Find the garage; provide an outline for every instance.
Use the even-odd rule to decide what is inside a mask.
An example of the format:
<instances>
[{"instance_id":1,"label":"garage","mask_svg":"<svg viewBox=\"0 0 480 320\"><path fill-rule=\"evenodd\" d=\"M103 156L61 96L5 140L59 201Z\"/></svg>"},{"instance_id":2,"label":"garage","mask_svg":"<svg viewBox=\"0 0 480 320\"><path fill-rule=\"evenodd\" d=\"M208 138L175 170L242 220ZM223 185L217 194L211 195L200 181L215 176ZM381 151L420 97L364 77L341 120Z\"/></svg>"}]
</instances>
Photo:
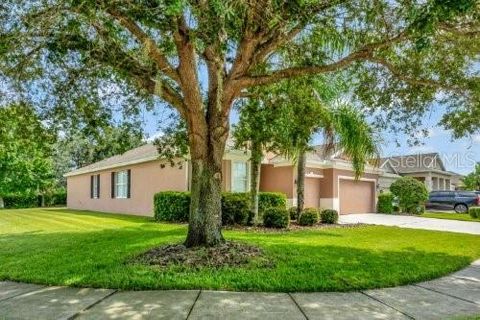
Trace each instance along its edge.
<instances>
[{"instance_id":1,"label":"garage","mask_svg":"<svg viewBox=\"0 0 480 320\"><path fill-rule=\"evenodd\" d=\"M311 177L307 177L306 179L305 177L305 185L304 194L305 192L304 201L304 206L307 208L311 207L314 208L318 208L320 203L320 179Z\"/></svg>"},{"instance_id":2,"label":"garage","mask_svg":"<svg viewBox=\"0 0 480 320\"><path fill-rule=\"evenodd\" d=\"M375 182L371 181L359 181L343 179L339 179L339 194L340 214L361 213L365 213L374 212L375 200Z\"/></svg>"}]
</instances>

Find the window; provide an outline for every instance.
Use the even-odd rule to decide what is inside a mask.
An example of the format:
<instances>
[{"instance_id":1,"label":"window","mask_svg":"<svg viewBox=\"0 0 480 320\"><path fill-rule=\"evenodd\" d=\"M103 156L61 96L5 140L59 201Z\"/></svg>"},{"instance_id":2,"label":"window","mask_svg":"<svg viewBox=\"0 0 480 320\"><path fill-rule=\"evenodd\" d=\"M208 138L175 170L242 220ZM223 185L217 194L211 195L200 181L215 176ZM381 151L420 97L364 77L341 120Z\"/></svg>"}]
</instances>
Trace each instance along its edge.
<instances>
[{"instance_id":1,"label":"window","mask_svg":"<svg viewBox=\"0 0 480 320\"><path fill-rule=\"evenodd\" d=\"M99 199L100 197L100 176L99 174L97 175L92 175L90 181L90 194L92 199Z\"/></svg>"},{"instance_id":2,"label":"window","mask_svg":"<svg viewBox=\"0 0 480 320\"><path fill-rule=\"evenodd\" d=\"M248 189L248 166L246 162L233 162L232 171L232 192L246 192Z\"/></svg>"},{"instance_id":3,"label":"window","mask_svg":"<svg viewBox=\"0 0 480 320\"><path fill-rule=\"evenodd\" d=\"M112 198L117 198L121 199L130 198L130 170L123 170L125 171L113 172L112 175Z\"/></svg>"}]
</instances>

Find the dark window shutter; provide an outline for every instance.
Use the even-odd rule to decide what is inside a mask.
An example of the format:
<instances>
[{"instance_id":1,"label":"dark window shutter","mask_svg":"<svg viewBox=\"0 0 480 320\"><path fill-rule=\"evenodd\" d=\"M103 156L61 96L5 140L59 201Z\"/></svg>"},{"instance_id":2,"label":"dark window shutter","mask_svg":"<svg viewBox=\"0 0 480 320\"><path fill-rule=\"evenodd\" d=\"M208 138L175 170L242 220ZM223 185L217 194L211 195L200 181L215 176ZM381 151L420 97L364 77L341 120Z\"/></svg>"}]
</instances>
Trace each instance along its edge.
<instances>
[{"instance_id":1,"label":"dark window shutter","mask_svg":"<svg viewBox=\"0 0 480 320\"><path fill-rule=\"evenodd\" d=\"M94 194L93 194L94 192L93 187L94 181L94 177L92 174L90 177L90 198L92 199L94 198Z\"/></svg>"},{"instance_id":2,"label":"dark window shutter","mask_svg":"<svg viewBox=\"0 0 480 320\"><path fill-rule=\"evenodd\" d=\"M131 196L131 172L130 168L127 172L127 198L130 198Z\"/></svg>"},{"instance_id":3,"label":"dark window shutter","mask_svg":"<svg viewBox=\"0 0 480 320\"><path fill-rule=\"evenodd\" d=\"M96 176L97 180L97 198L100 198L100 174L99 174Z\"/></svg>"},{"instance_id":4,"label":"dark window shutter","mask_svg":"<svg viewBox=\"0 0 480 320\"><path fill-rule=\"evenodd\" d=\"M111 175L111 198L115 198L115 172L112 172Z\"/></svg>"}]
</instances>

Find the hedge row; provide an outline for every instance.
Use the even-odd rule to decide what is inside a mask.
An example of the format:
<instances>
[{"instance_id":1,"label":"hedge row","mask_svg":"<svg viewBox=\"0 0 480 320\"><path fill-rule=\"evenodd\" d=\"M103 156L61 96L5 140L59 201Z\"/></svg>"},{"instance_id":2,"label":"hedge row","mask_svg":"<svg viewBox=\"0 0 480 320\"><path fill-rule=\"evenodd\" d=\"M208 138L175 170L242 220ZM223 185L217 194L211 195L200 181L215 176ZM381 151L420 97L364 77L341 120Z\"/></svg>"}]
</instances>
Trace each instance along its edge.
<instances>
[{"instance_id":1,"label":"hedge row","mask_svg":"<svg viewBox=\"0 0 480 320\"><path fill-rule=\"evenodd\" d=\"M472 218L476 219L480 218L480 208L469 208L469 213Z\"/></svg>"},{"instance_id":2,"label":"hedge row","mask_svg":"<svg viewBox=\"0 0 480 320\"><path fill-rule=\"evenodd\" d=\"M190 192L185 192L168 191L155 194L154 199L154 209L155 219L159 221L187 222L188 220L190 201ZM251 224L253 219L253 214L250 210L250 198L248 193L231 193L227 192L222 194L222 221L223 225L241 224L242 225ZM280 193L262 192L259 195L259 214L262 218L264 213L268 208L275 207L279 207L286 208L286 196Z\"/></svg>"},{"instance_id":3,"label":"hedge row","mask_svg":"<svg viewBox=\"0 0 480 320\"><path fill-rule=\"evenodd\" d=\"M33 194L28 194L24 195L18 194L12 194L3 196L4 204L5 208L10 209L26 208L39 207L42 205L42 196ZM67 197L66 191L62 190L47 194L44 195L44 205L48 207L55 206L62 206L66 205L66 201Z\"/></svg>"}]
</instances>

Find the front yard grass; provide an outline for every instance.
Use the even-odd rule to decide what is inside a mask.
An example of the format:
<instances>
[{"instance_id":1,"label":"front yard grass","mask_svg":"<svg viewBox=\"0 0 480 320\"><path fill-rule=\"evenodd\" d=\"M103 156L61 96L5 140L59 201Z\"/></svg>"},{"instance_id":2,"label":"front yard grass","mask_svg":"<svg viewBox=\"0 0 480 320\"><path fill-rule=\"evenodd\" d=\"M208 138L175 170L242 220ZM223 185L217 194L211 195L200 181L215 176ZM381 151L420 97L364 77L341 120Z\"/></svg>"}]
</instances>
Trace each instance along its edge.
<instances>
[{"instance_id":1,"label":"front yard grass","mask_svg":"<svg viewBox=\"0 0 480 320\"><path fill-rule=\"evenodd\" d=\"M468 213L464 213L446 212L425 212L425 213L421 215L421 217L430 218L444 219L453 220L465 221L480 222L480 219L475 219L471 217Z\"/></svg>"},{"instance_id":2,"label":"front yard grass","mask_svg":"<svg viewBox=\"0 0 480 320\"><path fill-rule=\"evenodd\" d=\"M267 258L274 262L274 266L266 267L255 262L241 267L226 267L218 269L172 266L165 269L129 263L133 257L153 247L169 243L179 243L185 238L186 225L156 223L147 218L56 209L26 209L22 210L0 210L0 279L54 285L85 286L127 289L215 289L249 291L344 291L400 285L435 278L463 268L480 256L480 237L471 235L376 226L338 227L280 232L268 232L241 230L229 230L224 233L228 240L242 241L257 245L263 249Z\"/></svg>"}]
</instances>

